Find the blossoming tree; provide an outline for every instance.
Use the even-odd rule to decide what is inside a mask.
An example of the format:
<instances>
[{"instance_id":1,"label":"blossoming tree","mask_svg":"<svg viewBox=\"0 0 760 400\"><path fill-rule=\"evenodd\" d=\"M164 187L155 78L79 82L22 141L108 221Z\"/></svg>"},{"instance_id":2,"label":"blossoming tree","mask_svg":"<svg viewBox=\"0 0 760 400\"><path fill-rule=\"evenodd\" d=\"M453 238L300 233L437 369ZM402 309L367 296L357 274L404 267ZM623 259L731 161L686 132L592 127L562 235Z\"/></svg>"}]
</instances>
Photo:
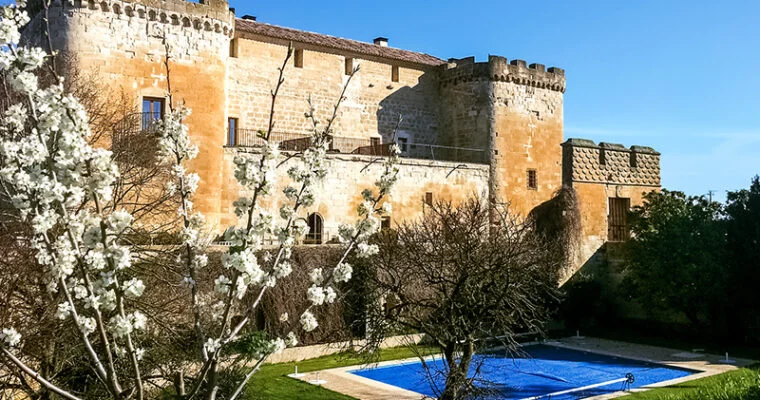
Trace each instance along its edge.
<instances>
[{"instance_id":1,"label":"blossoming tree","mask_svg":"<svg viewBox=\"0 0 760 400\"><path fill-rule=\"evenodd\" d=\"M10 106L0 122L0 182L21 219L32 225L31 246L38 264L44 268L47 291L58 302L56 317L70 323L83 347L91 369L109 397L119 399L154 397L156 392L147 390L144 382L154 374L142 369L146 351L141 345L150 334L148 318L137 306L147 287L133 263L136 256L124 240L134 221L129 212L108 207L119 172L108 150L90 146L87 114L78 100L64 90L63 80L47 61L50 55L42 49L19 46L19 29L30 20L23 10L25 0L3 8L0 23L0 66L12 90L23 100ZM203 215L193 209L193 196L201 181L186 166L199 153L182 121L191 112L170 98L170 111L157 126L160 154L172 166L173 176L168 188L179 198L180 244L173 249L175 267L186 271L183 279L192 314L196 361L193 376L180 376L174 386L178 399L215 398L220 395L220 374L229 365L228 352L251 321L265 292L290 275L292 248L308 229L299 212L315 203L314 185L327 176L326 153L332 137L332 126L344 95L337 101L331 117L321 125L312 106L306 116L313 124L310 148L296 154L280 154L278 143L270 140L275 121L275 104L287 62L286 58L273 91L269 130L260 134L264 144L261 152L235 157L235 178L247 194L233 203L242 224L228 229L224 237L231 244L222 258L224 273L214 277L213 293L202 293L203 270L209 261ZM235 399L268 356L297 344L300 331L312 331L319 325L312 308L337 300L336 284L350 280L353 269L345 260L354 249L360 257L377 253L377 248L366 241L379 227L378 215L386 211L383 201L396 181L398 148L393 147L374 190L364 190L356 224L340 227L343 250L339 263L310 271L311 286L306 293L308 304L297 316L279 318L287 335L259 341L254 352L256 361L223 398ZM10 325L0 332L0 352L13 368L51 392L68 399L79 399L77 387L65 387L35 370L35 366L24 360L24 338ZM277 212L262 206L262 200L273 195L285 167L288 181L284 186L284 200ZM50 67L57 82L44 88L38 81L37 70ZM277 246L264 246L266 237L276 237ZM216 299L211 309L203 298Z\"/></svg>"}]
</instances>

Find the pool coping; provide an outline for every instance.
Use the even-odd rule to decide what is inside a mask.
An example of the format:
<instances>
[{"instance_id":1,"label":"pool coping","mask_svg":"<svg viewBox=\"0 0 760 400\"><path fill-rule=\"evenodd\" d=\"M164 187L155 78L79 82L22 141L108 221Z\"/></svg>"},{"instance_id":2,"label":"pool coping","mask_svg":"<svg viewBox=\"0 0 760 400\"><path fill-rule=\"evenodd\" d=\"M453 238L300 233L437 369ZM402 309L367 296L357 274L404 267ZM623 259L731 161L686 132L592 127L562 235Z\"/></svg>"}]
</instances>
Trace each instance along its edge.
<instances>
[{"instance_id":1,"label":"pool coping","mask_svg":"<svg viewBox=\"0 0 760 400\"><path fill-rule=\"evenodd\" d=\"M755 360L743 359L733 359L734 363L730 364L720 363L720 357L709 353L689 353L693 358L678 360L678 354L686 354L681 350L588 337L571 337L546 341L542 343L552 346L651 363L694 371L694 373L684 377L664 381L625 391L620 391L588 398L585 400L608 400L659 387L669 386L726 372L752 364ZM325 380L320 385L327 389L363 400L411 400L430 399L425 395L351 373L356 370L399 365L420 361L419 357L409 358L309 372L295 378L306 382L315 381L319 373L319 380ZM427 361L441 356L441 354L424 357ZM535 344L536 342L522 344L524 345Z\"/></svg>"}]
</instances>

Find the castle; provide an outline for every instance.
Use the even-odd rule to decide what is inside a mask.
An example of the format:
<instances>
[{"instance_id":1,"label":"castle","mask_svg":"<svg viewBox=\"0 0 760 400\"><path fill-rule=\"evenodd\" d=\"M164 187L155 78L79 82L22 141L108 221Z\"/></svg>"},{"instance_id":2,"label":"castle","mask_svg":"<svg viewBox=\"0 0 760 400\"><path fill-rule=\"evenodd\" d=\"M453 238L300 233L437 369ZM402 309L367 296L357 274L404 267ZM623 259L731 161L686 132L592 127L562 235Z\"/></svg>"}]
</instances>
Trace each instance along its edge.
<instances>
[{"instance_id":1,"label":"castle","mask_svg":"<svg viewBox=\"0 0 760 400\"><path fill-rule=\"evenodd\" d=\"M394 139L401 149L400 179L391 199L393 211L386 225L418 216L427 204L440 199L458 201L474 194L509 203L512 211L525 215L566 185L576 188L581 206L584 259L589 257L606 241L626 238L625 214L630 206L640 203L643 192L660 189L659 153L648 147L619 145L563 138L563 97L566 79L563 69L490 55L486 63L469 58L443 60L429 55L390 47L385 37L368 43L266 24L248 15L238 19L226 0L202 0L198 3L181 0L54 0L49 12L53 48L75 55L76 69L97 72L100 80L115 92L122 91L134 99L134 106L151 119L164 113L167 106L166 42L169 46L172 96L182 99L193 114L187 119L192 139L200 148L200 155L191 166L202 179L195 205L218 230L237 222L232 203L242 194L233 176L233 158L240 152L257 152L257 131L267 129L272 89L291 42L294 48L276 108L275 136L284 151L301 147L310 127L304 115L309 97L325 120L354 67L361 64L361 71L351 80L334 129L335 137L328 159L330 171L308 216L311 243L326 243L335 236L339 224L353 219L364 188L371 187L382 166L375 161L394 138L399 116L404 116ZM26 32L37 36L42 30L34 27ZM41 14L31 24L42 24Z\"/></svg>"}]
</instances>

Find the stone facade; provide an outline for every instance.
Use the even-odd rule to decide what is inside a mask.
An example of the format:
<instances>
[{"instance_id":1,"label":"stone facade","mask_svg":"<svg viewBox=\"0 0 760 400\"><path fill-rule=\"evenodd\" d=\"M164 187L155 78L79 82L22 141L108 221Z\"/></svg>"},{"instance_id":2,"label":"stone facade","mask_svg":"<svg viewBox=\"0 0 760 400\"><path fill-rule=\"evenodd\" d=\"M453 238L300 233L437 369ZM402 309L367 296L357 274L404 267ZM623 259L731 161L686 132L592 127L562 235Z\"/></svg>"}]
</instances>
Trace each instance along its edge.
<instances>
[{"instance_id":1,"label":"stone facade","mask_svg":"<svg viewBox=\"0 0 760 400\"><path fill-rule=\"evenodd\" d=\"M595 254L603 244L611 240L620 240L611 236L610 223L615 207L609 199L619 199L633 206L641 204L644 193L660 189L660 154L650 147L634 146L627 148L620 144L602 143L596 144L590 140L578 139L569 139L562 144L563 160L563 183L574 188L579 198L581 212L582 238L579 267Z\"/></svg>"},{"instance_id":2,"label":"stone facade","mask_svg":"<svg viewBox=\"0 0 760 400\"><path fill-rule=\"evenodd\" d=\"M353 66L361 67L349 85L334 128L335 152L329 155L330 174L320 189L313 210L324 218L325 240L329 240L339 223L353 219L362 189L371 187L379 172L376 149L397 139L403 150L399 185L391 199L395 223L419 216L428 200L460 200L474 194L510 204L512 211L525 215L552 196L564 184L576 187L583 203L584 235L589 243L606 241L607 197L629 195L633 205L640 201L640 191L659 188L659 154L646 147L627 148L570 140L563 145L564 70L491 55L487 62L476 62L473 57L447 61L425 54L388 47L386 39L378 38L373 44L265 24L246 17L238 19L226 0L105 0L101 2L82 0L54 0L50 12L52 46L74 55L75 68L96 73L109 90L134 99L135 110L140 110L144 99L166 99L170 84L174 101L184 101L193 114L187 119L193 141L200 146L200 155L191 166L202 180L195 204L218 231L237 222L231 203L242 194L233 177L232 157L239 152L257 152L255 132L267 128L272 90L290 44L295 56L286 64L285 80L275 108L275 133L286 150L309 132L309 123L304 117L310 99L322 121L328 119ZM42 42L42 15L37 15L25 32L26 41ZM606 163L594 166L591 160L603 153ZM229 119L235 120L235 135L228 135ZM166 63L169 67L171 83L167 81Z\"/></svg>"}]
</instances>

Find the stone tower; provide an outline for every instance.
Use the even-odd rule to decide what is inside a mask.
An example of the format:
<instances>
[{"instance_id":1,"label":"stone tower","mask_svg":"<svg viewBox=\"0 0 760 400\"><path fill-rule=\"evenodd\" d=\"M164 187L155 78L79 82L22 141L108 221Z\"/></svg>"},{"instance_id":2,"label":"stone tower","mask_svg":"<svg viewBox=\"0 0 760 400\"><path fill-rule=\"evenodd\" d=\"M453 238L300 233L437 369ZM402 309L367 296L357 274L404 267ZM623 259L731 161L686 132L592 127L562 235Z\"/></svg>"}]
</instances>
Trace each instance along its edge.
<instances>
[{"instance_id":1,"label":"stone tower","mask_svg":"<svg viewBox=\"0 0 760 400\"><path fill-rule=\"evenodd\" d=\"M442 126L442 139L454 147L488 148L490 168L489 192L492 201L509 202L512 212L526 215L536 206L549 199L562 186L562 154L560 145L563 139L563 95L565 88L564 70L554 67L547 69L541 64L526 65L525 61L513 60L510 64L504 57L490 56L488 62L475 63L473 57L451 61L442 67L440 83Z\"/></svg>"},{"instance_id":2,"label":"stone tower","mask_svg":"<svg viewBox=\"0 0 760 400\"><path fill-rule=\"evenodd\" d=\"M227 61L235 20L226 0L202 0L198 3L181 0L126 0L118 1L56 0L49 11L52 44L54 48L72 55L72 66L85 74L94 73L112 96L132 98L136 112L143 112L144 100L154 101L164 109L168 109L168 87L165 44L169 43L169 57L170 83L175 105L182 101L193 111L187 122L192 129L190 133L193 140L200 147L199 155L191 167L203 180L195 200L198 208L205 210L219 210L221 198L220 187L226 124L226 101ZM38 14L25 31L25 40L40 44L44 35L42 27L43 16ZM220 217L212 212L207 216L212 224L217 225Z\"/></svg>"}]
</instances>

